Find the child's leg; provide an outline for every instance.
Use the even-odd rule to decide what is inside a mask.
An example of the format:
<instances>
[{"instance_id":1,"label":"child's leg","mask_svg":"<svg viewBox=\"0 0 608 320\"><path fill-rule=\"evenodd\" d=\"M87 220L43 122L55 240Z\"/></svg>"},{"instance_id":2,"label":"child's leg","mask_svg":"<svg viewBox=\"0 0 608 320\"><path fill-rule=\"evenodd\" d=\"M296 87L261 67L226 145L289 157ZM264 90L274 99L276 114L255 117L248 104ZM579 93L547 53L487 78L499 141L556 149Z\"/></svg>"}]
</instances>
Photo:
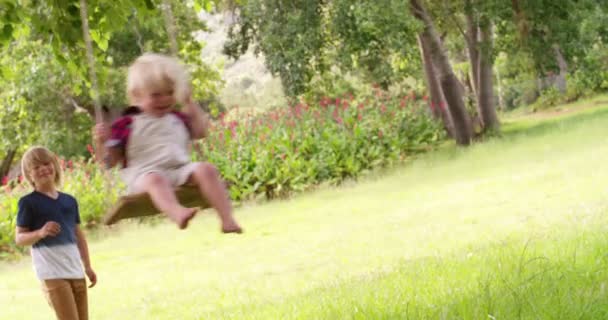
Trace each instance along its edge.
<instances>
[{"instance_id":1,"label":"child's leg","mask_svg":"<svg viewBox=\"0 0 608 320\"><path fill-rule=\"evenodd\" d=\"M198 186L202 196L208 200L210 205L216 209L222 222L222 231L226 233L240 233L243 231L234 218L232 213L233 209L227 192L224 185L221 180L218 170L212 165L208 163L198 163L189 178L189 182Z\"/></svg>"},{"instance_id":2,"label":"child's leg","mask_svg":"<svg viewBox=\"0 0 608 320\"><path fill-rule=\"evenodd\" d=\"M88 304L86 279L75 279L70 281L79 317L78 320L88 320Z\"/></svg>"},{"instance_id":3,"label":"child's leg","mask_svg":"<svg viewBox=\"0 0 608 320\"><path fill-rule=\"evenodd\" d=\"M137 183L140 188L149 194L156 208L168 215L170 219L177 223L180 229L186 228L190 219L192 219L197 210L196 208L187 208L182 206L178 201L175 195L173 188L167 179L157 172L151 172L140 178Z\"/></svg>"},{"instance_id":4,"label":"child's leg","mask_svg":"<svg viewBox=\"0 0 608 320\"><path fill-rule=\"evenodd\" d=\"M48 303L54 310L58 320L80 320L75 300L69 280L59 279L54 279L50 280L44 280L42 284Z\"/></svg>"}]
</instances>

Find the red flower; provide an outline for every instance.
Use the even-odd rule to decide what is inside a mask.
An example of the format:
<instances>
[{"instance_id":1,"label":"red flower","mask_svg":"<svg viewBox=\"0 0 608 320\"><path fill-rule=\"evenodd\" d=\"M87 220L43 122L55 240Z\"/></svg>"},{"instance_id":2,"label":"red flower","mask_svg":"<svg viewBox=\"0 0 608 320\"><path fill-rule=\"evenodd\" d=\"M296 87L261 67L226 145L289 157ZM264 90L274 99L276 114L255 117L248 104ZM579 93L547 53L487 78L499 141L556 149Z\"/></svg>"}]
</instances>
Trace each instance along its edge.
<instances>
[{"instance_id":1,"label":"red flower","mask_svg":"<svg viewBox=\"0 0 608 320\"><path fill-rule=\"evenodd\" d=\"M271 118L275 121L278 121L279 117L278 113L277 112L273 112L270 114Z\"/></svg>"},{"instance_id":2,"label":"red flower","mask_svg":"<svg viewBox=\"0 0 608 320\"><path fill-rule=\"evenodd\" d=\"M92 155L94 155L94 151L93 147L89 144L87 144L87 148L88 152Z\"/></svg>"},{"instance_id":3,"label":"red flower","mask_svg":"<svg viewBox=\"0 0 608 320\"><path fill-rule=\"evenodd\" d=\"M327 107L330 103L330 98L327 97L323 97L320 102L321 103L319 103L321 107Z\"/></svg>"},{"instance_id":4,"label":"red flower","mask_svg":"<svg viewBox=\"0 0 608 320\"><path fill-rule=\"evenodd\" d=\"M3 177L1 182L3 186L8 184L9 179L8 176L5 176Z\"/></svg>"},{"instance_id":5,"label":"red flower","mask_svg":"<svg viewBox=\"0 0 608 320\"><path fill-rule=\"evenodd\" d=\"M343 100L342 105L342 110L346 110L349 106L349 102L347 100Z\"/></svg>"}]
</instances>

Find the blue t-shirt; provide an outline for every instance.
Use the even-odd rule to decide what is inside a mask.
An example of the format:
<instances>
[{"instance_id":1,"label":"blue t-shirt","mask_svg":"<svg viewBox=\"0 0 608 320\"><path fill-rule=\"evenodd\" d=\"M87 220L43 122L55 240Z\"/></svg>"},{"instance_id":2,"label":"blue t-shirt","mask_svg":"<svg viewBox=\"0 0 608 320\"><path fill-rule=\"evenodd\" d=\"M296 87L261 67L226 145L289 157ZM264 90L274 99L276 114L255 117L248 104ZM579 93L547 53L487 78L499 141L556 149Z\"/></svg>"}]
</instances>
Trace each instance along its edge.
<instances>
[{"instance_id":1,"label":"blue t-shirt","mask_svg":"<svg viewBox=\"0 0 608 320\"><path fill-rule=\"evenodd\" d=\"M33 231L40 229L49 221L57 222L61 227L60 233L53 237L49 236L33 244L31 252L35 271L41 280L56 279L78 279L84 277L76 235L76 228L80 221L77 199L67 194L59 192L56 200L47 195L34 190L20 199L18 205L17 226Z\"/></svg>"}]
</instances>

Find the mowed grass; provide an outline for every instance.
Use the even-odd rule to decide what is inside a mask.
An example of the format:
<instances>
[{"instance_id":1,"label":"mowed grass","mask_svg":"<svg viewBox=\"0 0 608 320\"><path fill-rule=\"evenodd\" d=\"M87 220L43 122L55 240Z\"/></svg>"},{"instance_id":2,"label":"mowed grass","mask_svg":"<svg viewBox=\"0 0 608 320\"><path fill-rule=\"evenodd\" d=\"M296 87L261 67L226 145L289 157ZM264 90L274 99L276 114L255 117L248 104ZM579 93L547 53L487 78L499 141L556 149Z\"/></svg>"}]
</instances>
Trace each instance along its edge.
<instances>
[{"instance_id":1,"label":"mowed grass","mask_svg":"<svg viewBox=\"0 0 608 320\"><path fill-rule=\"evenodd\" d=\"M90 292L90 319L608 319L608 226L608 171L605 164L608 154L608 102L557 118L530 116L506 121L503 136L463 149L449 147L423 156L409 164L341 187L322 189L287 200L241 207L236 212L247 232L240 236L223 236L211 211L200 215L187 231L179 231L172 225L164 222L156 225L125 223L118 228L90 235L92 259L100 281ZM0 319L52 319L51 314L27 258L16 264L0 264Z\"/></svg>"}]
</instances>

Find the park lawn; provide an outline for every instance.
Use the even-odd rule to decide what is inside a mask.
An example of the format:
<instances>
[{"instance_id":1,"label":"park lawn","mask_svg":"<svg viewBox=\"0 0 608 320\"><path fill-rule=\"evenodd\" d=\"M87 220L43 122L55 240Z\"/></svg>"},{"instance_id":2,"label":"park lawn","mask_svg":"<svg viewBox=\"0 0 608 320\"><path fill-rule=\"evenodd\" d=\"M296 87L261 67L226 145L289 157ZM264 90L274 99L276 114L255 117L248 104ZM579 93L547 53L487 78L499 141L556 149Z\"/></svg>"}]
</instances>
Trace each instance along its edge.
<instances>
[{"instance_id":1,"label":"park lawn","mask_svg":"<svg viewBox=\"0 0 608 320\"><path fill-rule=\"evenodd\" d=\"M604 163L608 157L608 102L600 102L591 107L553 117L524 116L506 117L503 135L464 149L449 146L422 156L410 163L340 187L324 188L283 201L243 206L235 212L247 231L242 236L220 235L218 222L209 211L199 216L185 232L168 223L151 224L123 223L116 229L99 231L89 237L92 259L99 278L98 286L89 291L91 319L571 319L608 319L608 226L608 172ZM28 258L15 263L0 264L0 319L52 319Z\"/></svg>"}]
</instances>

